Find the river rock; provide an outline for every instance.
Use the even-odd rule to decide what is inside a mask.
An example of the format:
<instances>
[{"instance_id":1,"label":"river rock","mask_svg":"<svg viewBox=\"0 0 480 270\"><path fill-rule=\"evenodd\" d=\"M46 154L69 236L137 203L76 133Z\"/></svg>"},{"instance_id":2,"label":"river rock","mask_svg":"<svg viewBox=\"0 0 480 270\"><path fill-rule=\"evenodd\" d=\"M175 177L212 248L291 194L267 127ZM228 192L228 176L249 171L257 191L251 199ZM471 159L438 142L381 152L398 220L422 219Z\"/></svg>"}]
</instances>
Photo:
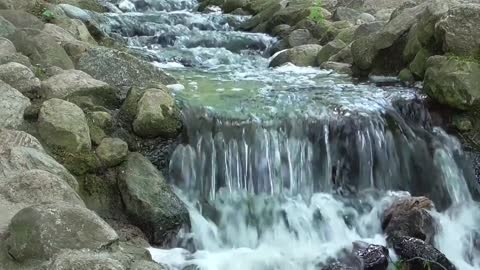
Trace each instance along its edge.
<instances>
[{"instance_id":1,"label":"river rock","mask_svg":"<svg viewBox=\"0 0 480 270\"><path fill-rule=\"evenodd\" d=\"M7 20L8 21L17 28L31 28L40 30L43 28L44 24L42 21L33 15L25 11L21 10L0 10L0 16Z\"/></svg>"},{"instance_id":2,"label":"river rock","mask_svg":"<svg viewBox=\"0 0 480 270\"><path fill-rule=\"evenodd\" d=\"M33 93L37 92L40 88L41 82L29 68L19 63L11 62L11 63L0 65L0 80L2 80L6 83L18 90L22 93Z\"/></svg>"},{"instance_id":3,"label":"river rock","mask_svg":"<svg viewBox=\"0 0 480 270\"><path fill-rule=\"evenodd\" d=\"M138 102L137 110L135 119L133 123L133 129L136 134L142 137L151 138L160 136L165 137L175 137L180 131L182 124L180 118L179 112L175 104L174 98L167 92L161 89L147 89Z\"/></svg>"},{"instance_id":4,"label":"river rock","mask_svg":"<svg viewBox=\"0 0 480 270\"><path fill-rule=\"evenodd\" d=\"M113 167L119 164L124 161L127 157L128 153L128 147L127 143L120 139L116 138L106 138L101 141L100 145L96 148L96 153L103 164L108 167Z\"/></svg>"},{"instance_id":5,"label":"river rock","mask_svg":"<svg viewBox=\"0 0 480 270\"><path fill-rule=\"evenodd\" d=\"M11 55L9 54L14 54L16 53L16 49L12 42L9 40L5 38L1 37L1 34L0 36L0 56ZM0 27L2 27L1 24Z\"/></svg>"},{"instance_id":6,"label":"river rock","mask_svg":"<svg viewBox=\"0 0 480 270\"><path fill-rule=\"evenodd\" d=\"M427 64L427 69L425 73L424 84L424 91L432 98L438 102L449 106L453 108L464 110L475 108L479 105L480 91L480 64L475 61L460 59L434 56L428 59Z\"/></svg>"},{"instance_id":7,"label":"river rock","mask_svg":"<svg viewBox=\"0 0 480 270\"><path fill-rule=\"evenodd\" d=\"M78 251L75 250L71 251L66 251L59 254L54 257L51 261L46 270L91 270L95 269L104 270L126 270L125 266L120 262L109 255L111 254L103 253L99 253L87 251Z\"/></svg>"},{"instance_id":8,"label":"river rock","mask_svg":"<svg viewBox=\"0 0 480 270\"><path fill-rule=\"evenodd\" d=\"M291 32L288 37L288 42L290 47L293 47L307 44L312 43L312 36L308 30L306 29L298 29Z\"/></svg>"},{"instance_id":9,"label":"river rock","mask_svg":"<svg viewBox=\"0 0 480 270\"><path fill-rule=\"evenodd\" d=\"M184 204L173 192L171 188L166 182L161 173L144 157L138 153L130 153L127 159L120 168L118 182L120 191L126 210L131 222L141 228L152 244L160 245L164 244L177 234L182 227L190 225L189 214Z\"/></svg>"},{"instance_id":10,"label":"river rock","mask_svg":"<svg viewBox=\"0 0 480 270\"><path fill-rule=\"evenodd\" d=\"M53 204L47 204L37 205L25 208L16 214L13 218L8 229L8 235L5 241L8 253L15 260L21 262L30 259L49 259L54 255L65 249L77 250L82 249L87 249L98 250L107 247L119 239L116 232L104 221L93 212L83 207L69 205L58 203Z\"/></svg>"},{"instance_id":11,"label":"river rock","mask_svg":"<svg viewBox=\"0 0 480 270\"><path fill-rule=\"evenodd\" d=\"M319 66L323 69L326 69L333 70L338 73L342 74L346 74L351 75L352 73L351 64L346 63L342 63L336 62L328 61L323 63Z\"/></svg>"},{"instance_id":12,"label":"river rock","mask_svg":"<svg viewBox=\"0 0 480 270\"><path fill-rule=\"evenodd\" d=\"M17 50L22 53L29 56L33 64L37 64L46 67L53 66L57 66L64 69L73 69L73 63L61 45L58 44L53 37L41 31L33 29L19 29L11 36L11 40L14 44Z\"/></svg>"},{"instance_id":13,"label":"river rock","mask_svg":"<svg viewBox=\"0 0 480 270\"><path fill-rule=\"evenodd\" d=\"M329 60L332 56L336 54L340 51L347 46L343 41L339 39L335 39L324 46L322 47L317 56L317 61L318 65L320 65Z\"/></svg>"},{"instance_id":14,"label":"river rock","mask_svg":"<svg viewBox=\"0 0 480 270\"><path fill-rule=\"evenodd\" d=\"M66 70L59 74L53 76L42 82L41 96L46 99L54 98L65 99L69 97L80 96L90 97L97 105L112 108L114 108L120 105L120 101L116 94L116 90L106 83L95 79L83 71L77 70Z\"/></svg>"},{"instance_id":15,"label":"river rock","mask_svg":"<svg viewBox=\"0 0 480 270\"><path fill-rule=\"evenodd\" d=\"M91 149L91 144L88 125L84 113L79 107L72 103L62 100L54 98L46 101L42 104L39 115L38 126L39 133L42 139L49 145L74 153L79 151Z\"/></svg>"},{"instance_id":16,"label":"river rock","mask_svg":"<svg viewBox=\"0 0 480 270\"><path fill-rule=\"evenodd\" d=\"M65 180L58 176L49 172L41 170L28 170L30 171L19 172L15 175L0 182L0 194L5 198L11 202L30 205L42 203L62 202L73 205L81 206L85 206L81 198Z\"/></svg>"},{"instance_id":17,"label":"river rock","mask_svg":"<svg viewBox=\"0 0 480 270\"><path fill-rule=\"evenodd\" d=\"M452 7L448 12L435 26L436 37L443 43L443 51L457 55L477 57L480 59L480 28L477 26L480 25L480 3L475 4L462 4Z\"/></svg>"},{"instance_id":18,"label":"river rock","mask_svg":"<svg viewBox=\"0 0 480 270\"><path fill-rule=\"evenodd\" d=\"M127 53L112 49L101 47L88 50L78 61L78 69L79 69L89 74L96 79L102 81L119 88L128 88L133 86L146 87L154 85L171 84L175 82L173 78L166 74L161 70L155 67L151 64L145 61L139 59ZM115 70L115 72L110 71Z\"/></svg>"},{"instance_id":19,"label":"river rock","mask_svg":"<svg viewBox=\"0 0 480 270\"><path fill-rule=\"evenodd\" d=\"M4 82L0 80L0 128L16 128L23 123L23 116L24 112L31 104L29 99L21 94L20 92Z\"/></svg>"},{"instance_id":20,"label":"river rock","mask_svg":"<svg viewBox=\"0 0 480 270\"><path fill-rule=\"evenodd\" d=\"M271 67L275 67L280 66L288 62L298 66L317 66L317 56L319 52L322 48L322 46L314 44L307 44L283 51L274 56L271 61L269 65Z\"/></svg>"},{"instance_id":21,"label":"river rock","mask_svg":"<svg viewBox=\"0 0 480 270\"><path fill-rule=\"evenodd\" d=\"M387 270L389 263L389 252L387 248L383 246L377 245L368 245L370 244L356 242L354 245L354 254L361 260L362 264L362 269L367 270Z\"/></svg>"},{"instance_id":22,"label":"river rock","mask_svg":"<svg viewBox=\"0 0 480 270\"><path fill-rule=\"evenodd\" d=\"M387 241L393 246L394 237L399 235L403 236L414 237L425 241L428 243L432 243L435 231L435 226L433 217L427 212L434 208L433 202L425 197L410 197L408 198L401 199L388 208L384 213L382 220L382 228L387 236Z\"/></svg>"},{"instance_id":23,"label":"river rock","mask_svg":"<svg viewBox=\"0 0 480 270\"><path fill-rule=\"evenodd\" d=\"M7 20L1 16L0 17L0 37L7 37L14 33L16 30L15 26L12 24Z\"/></svg>"}]
</instances>

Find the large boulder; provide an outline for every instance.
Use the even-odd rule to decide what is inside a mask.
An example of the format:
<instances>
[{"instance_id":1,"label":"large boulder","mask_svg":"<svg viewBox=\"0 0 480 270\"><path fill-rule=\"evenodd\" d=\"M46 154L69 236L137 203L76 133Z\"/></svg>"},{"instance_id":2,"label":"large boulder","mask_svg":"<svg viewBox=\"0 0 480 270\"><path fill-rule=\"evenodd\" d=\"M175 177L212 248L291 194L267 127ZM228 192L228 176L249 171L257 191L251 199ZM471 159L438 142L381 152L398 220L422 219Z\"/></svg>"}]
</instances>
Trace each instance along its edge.
<instances>
[{"instance_id":1,"label":"large boulder","mask_svg":"<svg viewBox=\"0 0 480 270\"><path fill-rule=\"evenodd\" d=\"M8 21L17 28L31 28L41 30L43 27L44 23L39 19L33 15L25 11L21 10L0 10L0 17L2 17Z\"/></svg>"},{"instance_id":2,"label":"large boulder","mask_svg":"<svg viewBox=\"0 0 480 270\"><path fill-rule=\"evenodd\" d=\"M317 60L317 56L322 47L321 45L311 44L307 44L283 51L275 55L272 59L269 65L271 67L277 67L289 62L295 65L300 66L318 66Z\"/></svg>"},{"instance_id":3,"label":"large boulder","mask_svg":"<svg viewBox=\"0 0 480 270\"><path fill-rule=\"evenodd\" d=\"M57 66L64 69L73 69L73 65L72 61L62 46L57 43L54 37L53 37L48 34L38 30L32 29L19 29L11 36L11 40L18 51L26 55L31 59L32 63L47 67L52 66Z\"/></svg>"},{"instance_id":4,"label":"large boulder","mask_svg":"<svg viewBox=\"0 0 480 270\"><path fill-rule=\"evenodd\" d=\"M335 39L324 46L322 47L317 56L317 62L319 66L325 62L329 61L330 57L331 57L339 52L347 46L343 41L339 39Z\"/></svg>"},{"instance_id":5,"label":"large boulder","mask_svg":"<svg viewBox=\"0 0 480 270\"><path fill-rule=\"evenodd\" d=\"M288 39L289 46L292 47L313 43L315 41L309 31L310 30L304 29L296 29L289 34Z\"/></svg>"},{"instance_id":6,"label":"large boulder","mask_svg":"<svg viewBox=\"0 0 480 270\"><path fill-rule=\"evenodd\" d=\"M46 270L110 270L124 270L126 269L122 263L115 259L108 253L100 253L85 251L78 251L74 250L72 251L66 251L59 254L54 257L49 264Z\"/></svg>"},{"instance_id":7,"label":"large boulder","mask_svg":"<svg viewBox=\"0 0 480 270\"><path fill-rule=\"evenodd\" d=\"M0 65L0 80L2 80L6 83L18 90L22 93L36 93L40 88L41 82L29 68L19 63L11 62L11 63Z\"/></svg>"},{"instance_id":8,"label":"large boulder","mask_svg":"<svg viewBox=\"0 0 480 270\"><path fill-rule=\"evenodd\" d=\"M12 258L16 261L22 262L31 259L43 259L47 260L64 249L78 250L83 249L100 250L98 249L106 248L119 239L118 236L114 230L104 221L93 212L83 207L74 206L61 203L45 204L37 205L25 208L16 214L13 218L8 229L8 236L5 241L7 251Z\"/></svg>"},{"instance_id":9,"label":"large boulder","mask_svg":"<svg viewBox=\"0 0 480 270\"><path fill-rule=\"evenodd\" d=\"M96 79L107 83L113 86L124 89L132 86L147 87L154 85L170 84L175 82L173 78L166 74L161 70L149 63L139 59L127 53L112 49L100 47L88 50L79 60L77 68L89 74Z\"/></svg>"},{"instance_id":10,"label":"large boulder","mask_svg":"<svg viewBox=\"0 0 480 270\"><path fill-rule=\"evenodd\" d=\"M133 123L133 129L136 134L142 137L149 138L162 136L163 137L175 137L179 132L182 126L178 109L176 106L174 98L167 92L165 90L152 88L146 90L138 102L137 110L135 119Z\"/></svg>"},{"instance_id":11,"label":"large boulder","mask_svg":"<svg viewBox=\"0 0 480 270\"><path fill-rule=\"evenodd\" d=\"M98 105L113 108L120 104L119 97L117 97L116 90L106 83L95 79L83 71L77 70L67 70L59 74L53 76L42 82L41 96L46 99L55 98L64 99L81 96L89 97Z\"/></svg>"},{"instance_id":12,"label":"large boulder","mask_svg":"<svg viewBox=\"0 0 480 270\"><path fill-rule=\"evenodd\" d=\"M39 2L39 0L0 0L0 9L6 9L25 10L30 10L34 8Z\"/></svg>"},{"instance_id":13,"label":"large boulder","mask_svg":"<svg viewBox=\"0 0 480 270\"><path fill-rule=\"evenodd\" d=\"M16 30L15 26L7 20L1 16L0 17L0 37L7 37L14 33Z\"/></svg>"},{"instance_id":14,"label":"large boulder","mask_svg":"<svg viewBox=\"0 0 480 270\"><path fill-rule=\"evenodd\" d=\"M446 52L462 56L471 56L480 58L480 26L480 3L475 4L463 4L452 7L448 12L435 26L436 37L442 42L444 52Z\"/></svg>"},{"instance_id":15,"label":"large boulder","mask_svg":"<svg viewBox=\"0 0 480 270\"><path fill-rule=\"evenodd\" d=\"M271 16L268 20L266 24L266 29L269 33L277 25L285 24L293 26L310 15L310 10L308 5L302 5L298 4L298 5L293 4L286 7L280 9Z\"/></svg>"},{"instance_id":16,"label":"large boulder","mask_svg":"<svg viewBox=\"0 0 480 270\"><path fill-rule=\"evenodd\" d=\"M23 96L20 92L4 82L0 80L0 128L16 128L23 123L23 115L27 107L31 105L30 101L27 97Z\"/></svg>"},{"instance_id":17,"label":"large boulder","mask_svg":"<svg viewBox=\"0 0 480 270\"><path fill-rule=\"evenodd\" d=\"M427 62L427 69L424 78L424 91L432 98L438 102L457 109L466 110L476 108L480 105L480 63L468 59L452 58L436 56L429 58Z\"/></svg>"},{"instance_id":18,"label":"large boulder","mask_svg":"<svg viewBox=\"0 0 480 270\"><path fill-rule=\"evenodd\" d=\"M76 105L66 101L54 98L46 101L43 103L39 113L38 126L39 133L43 141L53 147L57 147L68 152L73 153L84 150L88 150L91 149L91 143L88 126L84 112Z\"/></svg>"},{"instance_id":19,"label":"large boulder","mask_svg":"<svg viewBox=\"0 0 480 270\"><path fill-rule=\"evenodd\" d=\"M353 24L356 24L357 20L362 13L356 10L346 7L338 7L334 13L332 19L336 21L347 21Z\"/></svg>"},{"instance_id":20,"label":"large boulder","mask_svg":"<svg viewBox=\"0 0 480 270\"><path fill-rule=\"evenodd\" d=\"M182 227L190 225L189 214L183 202L176 196L159 171L144 157L138 153L131 153L120 168L118 182L121 195L128 215L132 223L138 226L146 235L152 244L161 245L166 243L174 237Z\"/></svg>"},{"instance_id":21,"label":"large boulder","mask_svg":"<svg viewBox=\"0 0 480 270\"><path fill-rule=\"evenodd\" d=\"M97 45L96 41L92 36L86 26L83 22L77 19L72 19L65 17L67 18L62 18L55 20L55 24L61 27L66 30L78 40L81 41L89 43L93 45Z\"/></svg>"}]
</instances>

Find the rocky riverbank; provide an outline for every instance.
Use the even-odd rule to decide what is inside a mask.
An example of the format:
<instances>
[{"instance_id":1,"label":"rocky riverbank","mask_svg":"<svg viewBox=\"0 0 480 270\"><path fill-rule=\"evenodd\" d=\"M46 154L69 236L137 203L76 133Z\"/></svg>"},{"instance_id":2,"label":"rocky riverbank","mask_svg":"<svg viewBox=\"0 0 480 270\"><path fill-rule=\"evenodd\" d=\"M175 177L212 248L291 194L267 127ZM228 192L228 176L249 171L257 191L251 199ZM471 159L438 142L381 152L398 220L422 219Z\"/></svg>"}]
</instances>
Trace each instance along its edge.
<instances>
[{"instance_id":1,"label":"rocky riverbank","mask_svg":"<svg viewBox=\"0 0 480 270\"><path fill-rule=\"evenodd\" d=\"M182 126L178 109L166 86L176 81L156 67L126 52L124 45L118 43L86 18L81 17L89 12L103 12L107 9L95 0L63 1L23 0L19 1L1 0L0 6L0 122L0 269L10 270L19 269L164 269L161 265L154 263L146 249L151 245L168 246L180 229L189 227L189 216L184 204L175 195L160 171L142 154L147 154L161 169L166 167L169 147L181 131Z\"/></svg>"}]
</instances>

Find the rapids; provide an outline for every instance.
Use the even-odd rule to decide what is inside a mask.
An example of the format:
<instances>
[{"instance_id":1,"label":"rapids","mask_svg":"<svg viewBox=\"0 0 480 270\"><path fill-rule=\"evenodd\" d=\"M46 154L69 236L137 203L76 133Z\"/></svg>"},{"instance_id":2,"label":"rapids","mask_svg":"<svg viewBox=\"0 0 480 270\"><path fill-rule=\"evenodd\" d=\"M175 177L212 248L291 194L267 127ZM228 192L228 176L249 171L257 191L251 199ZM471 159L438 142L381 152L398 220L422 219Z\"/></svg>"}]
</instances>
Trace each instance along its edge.
<instances>
[{"instance_id":1,"label":"rapids","mask_svg":"<svg viewBox=\"0 0 480 270\"><path fill-rule=\"evenodd\" d=\"M325 70L288 65L274 69L268 68L269 56L277 39L263 34L239 32L234 29L249 17L210 13L197 13L195 0L142 0L122 3L125 13L108 13L100 21L104 30L123 39L136 54L162 68L175 77L180 84L169 86L182 106L185 125L185 139L172 154L170 165L170 179L191 211L192 231L180 234L181 244L171 249L150 249L155 260L173 269L236 270L319 269L357 241L386 245L380 223L383 210L399 197L411 195L425 195L432 199L440 211L432 213L440 225L435 241L437 246L460 270L480 269L479 238L480 208L473 198L478 195L475 181L459 142L438 127L434 127L424 104L424 98L417 90L394 86L377 86L372 83L355 83L351 78ZM396 261L395 255L391 250L391 260Z\"/></svg>"}]
</instances>

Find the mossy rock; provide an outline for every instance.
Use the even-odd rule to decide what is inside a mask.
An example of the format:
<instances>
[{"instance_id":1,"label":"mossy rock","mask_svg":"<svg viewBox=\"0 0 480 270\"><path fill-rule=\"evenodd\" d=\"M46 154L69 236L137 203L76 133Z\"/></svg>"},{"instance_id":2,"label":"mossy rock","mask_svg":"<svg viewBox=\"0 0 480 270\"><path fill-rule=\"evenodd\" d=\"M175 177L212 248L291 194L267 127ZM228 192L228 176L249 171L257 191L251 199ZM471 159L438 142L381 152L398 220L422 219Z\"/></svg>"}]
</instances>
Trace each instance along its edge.
<instances>
[{"instance_id":1,"label":"mossy rock","mask_svg":"<svg viewBox=\"0 0 480 270\"><path fill-rule=\"evenodd\" d=\"M101 163L98 158L93 151L84 150L73 153L68 152L62 149L54 147L50 147L49 149L53 157L73 174L77 176L86 175L84 174L96 172L101 167Z\"/></svg>"}]
</instances>

